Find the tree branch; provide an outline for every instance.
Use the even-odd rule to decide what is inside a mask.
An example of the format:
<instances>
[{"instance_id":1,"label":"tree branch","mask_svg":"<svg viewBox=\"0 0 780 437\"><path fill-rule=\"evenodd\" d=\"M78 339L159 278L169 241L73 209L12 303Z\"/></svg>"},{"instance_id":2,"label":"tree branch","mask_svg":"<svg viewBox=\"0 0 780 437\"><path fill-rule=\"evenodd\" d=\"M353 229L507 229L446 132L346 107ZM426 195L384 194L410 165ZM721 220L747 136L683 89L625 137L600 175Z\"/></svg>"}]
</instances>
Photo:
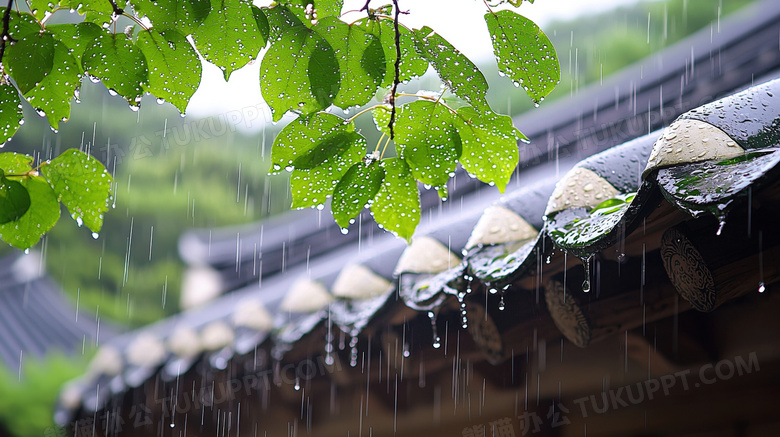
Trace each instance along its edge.
<instances>
[{"instance_id":1,"label":"tree branch","mask_svg":"<svg viewBox=\"0 0 780 437\"><path fill-rule=\"evenodd\" d=\"M117 17L124 15L124 11L121 7L120 9L114 0L107 0L109 1L111 5L113 10L113 14Z\"/></svg>"},{"instance_id":2,"label":"tree branch","mask_svg":"<svg viewBox=\"0 0 780 437\"><path fill-rule=\"evenodd\" d=\"M394 22L395 39L396 59L394 65L394 80L390 98L391 108L391 115L388 127L390 131L390 139L394 140L394 124L396 113L396 94L398 85L399 85L401 53L400 44L400 37L399 18L400 12L397 0L393 0L394 9L395 13Z\"/></svg>"},{"instance_id":3,"label":"tree branch","mask_svg":"<svg viewBox=\"0 0 780 437\"><path fill-rule=\"evenodd\" d=\"M2 62L6 47L6 44L11 44L17 41L9 35L10 23L10 17L11 9L13 4L13 0L8 0L8 3L3 15L2 20L2 32L0 35L0 62Z\"/></svg>"}]
</instances>

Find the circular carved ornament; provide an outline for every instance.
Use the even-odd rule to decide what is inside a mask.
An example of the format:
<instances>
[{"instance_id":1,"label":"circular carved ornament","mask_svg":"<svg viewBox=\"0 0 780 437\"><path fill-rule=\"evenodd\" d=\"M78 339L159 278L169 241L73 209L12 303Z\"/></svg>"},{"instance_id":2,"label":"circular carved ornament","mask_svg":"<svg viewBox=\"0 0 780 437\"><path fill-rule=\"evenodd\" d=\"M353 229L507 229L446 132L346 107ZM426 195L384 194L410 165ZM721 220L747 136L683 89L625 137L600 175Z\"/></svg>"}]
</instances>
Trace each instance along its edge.
<instances>
[{"instance_id":1,"label":"circular carved ornament","mask_svg":"<svg viewBox=\"0 0 780 437\"><path fill-rule=\"evenodd\" d=\"M570 292L567 296L564 284L556 280L550 280L546 281L544 295L548 309L555 324L562 333L570 342L579 347L587 347L591 338L591 330L590 325L584 313Z\"/></svg>"},{"instance_id":2,"label":"circular carved ornament","mask_svg":"<svg viewBox=\"0 0 780 437\"><path fill-rule=\"evenodd\" d=\"M693 308L703 312L708 312L716 307L716 293L714 279L700 252L680 230L673 228L669 228L662 237L661 252L663 264L668 276L680 295L690 303Z\"/></svg>"},{"instance_id":3,"label":"circular carved ornament","mask_svg":"<svg viewBox=\"0 0 780 437\"><path fill-rule=\"evenodd\" d=\"M475 342L486 356L488 361L492 364L498 364L503 358L503 341L500 333L496 325L483 306L471 302L467 302L467 306L468 330Z\"/></svg>"}]
</instances>

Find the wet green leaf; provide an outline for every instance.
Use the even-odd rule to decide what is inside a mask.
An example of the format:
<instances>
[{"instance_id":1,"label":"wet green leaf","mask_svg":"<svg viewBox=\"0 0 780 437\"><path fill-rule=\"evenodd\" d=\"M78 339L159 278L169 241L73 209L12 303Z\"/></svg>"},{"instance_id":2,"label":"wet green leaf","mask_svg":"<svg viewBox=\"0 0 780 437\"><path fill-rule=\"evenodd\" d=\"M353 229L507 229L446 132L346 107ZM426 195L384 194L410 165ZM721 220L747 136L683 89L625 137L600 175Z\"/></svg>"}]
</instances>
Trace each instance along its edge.
<instances>
[{"instance_id":1,"label":"wet green leaf","mask_svg":"<svg viewBox=\"0 0 780 437\"><path fill-rule=\"evenodd\" d=\"M267 7L259 8L267 21L269 29L269 34L268 41L271 42L278 40L281 36L283 32L290 28L298 26L306 26L289 8L283 5L274 4L274 6L269 8ZM262 24L255 10L255 16L258 23L258 28Z\"/></svg>"},{"instance_id":2,"label":"wet green leaf","mask_svg":"<svg viewBox=\"0 0 780 437\"><path fill-rule=\"evenodd\" d=\"M462 144L462 154L459 161L467 171L475 175L482 181L488 183L495 183L502 193L519 161L518 140L527 138L513 126L511 117L499 115L489 112L481 113L470 107L463 107L458 110L458 116L454 119Z\"/></svg>"},{"instance_id":3,"label":"wet green leaf","mask_svg":"<svg viewBox=\"0 0 780 437\"><path fill-rule=\"evenodd\" d=\"M233 71L237 70L256 58L259 51L267 44L258 28L250 3L243 0L214 0L212 4L212 10L202 23L193 31L192 37L198 50L206 60L218 66L223 72L224 79L228 80Z\"/></svg>"},{"instance_id":4,"label":"wet green leaf","mask_svg":"<svg viewBox=\"0 0 780 437\"><path fill-rule=\"evenodd\" d=\"M509 10L502 10L494 13L490 12L484 15L490 32L499 70L525 89L531 99L537 104L552 91L560 79L560 67L554 47L548 38L534 22Z\"/></svg>"},{"instance_id":5,"label":"wet green leaf","mask_svg":"<svg viewBox=\"0 0 780 437\"><path fill-rule=\"evenodd\" d=\"M55 194L48 182L40 176L34 176L20 180L21 185L26 189L30 199L30 208L17 220L0 225L0 238L11 245L19 249L26 249L36 244L44 233L51 229L60 217L60 208Z\"/></svg>"},{"instance_id":6,"label":"wet green leaf","mask_svg":"<svg viewBox=\"0 0 780 437\"><path fill-rule=\"evenodd\" d=\"M186 35L193 31L200 23L204 21L211 11L211 5L210 0L136 0L132 3L139 15L148 17L156 30L160 31L165 30L174 29Z\"/></svg>"},{"instance_id":7,"label":"wet green leaf","mask_svg":"<svg viewBox=\"0 0 780 437\"><path fill-rule=\"evenodd\" d=\"M280 0L279 3L287 7L302 22L309 25L326 17L332 16L339 17L343 4L343 0Z\"/></svg>"},{"instance_id":8,"label":"wet green leaf","mask_svg":"<svg viewBox=\"0 0 780 437\"><path fill-rule=\"evenodd\" d=\"M12 85L5 83L0 83L0 144L3 144L11 138L20 126L23 119L22 103L17 90Z\"/></svg>"},{"instance_id":9,"label":"wet green leaf","mask_svg":"<svg viewBox=\"0 0 780 437\"><path fill-rule=\"evenodd\" d=\"M419 30L414 31L416 51L435 68L442 82L455 94L464 99L475 107L483 111L489 110L489 106L485 98L488 88L487 80L477 67L465 56L442 37L426 26Z\"/></svg>"},{"instance_id":10,"label":"wet green leaf","mask_svg":"<svg viewBox=\"0 0 780 437\"><path fill-rule=\"evenodd\" d=\"M390 158L380 161L385 170L385 177L380 190L377 194L371 206L371 210L377 223L389 231L409 241L420 221L421 207L418 187L416 181L405 161L397 158Z\"/></svg>"},{"instance_id":11,"label":"wet green leaf","mask_svg":"<svg viewBox=\"0 0 780 437\"><path fill-rule=\"evenodd\" d=\"M91 42L103 32L99 25L91 22L82 22L77 24L55 24L46 26L46 30L51 33L63 44L68 48L71 55L76 61L79 71L83 73L83 71L80 60L87 47L93 43Z\"/></svg>"},{"instance_id":12,"label":"wet green leaf","mask_svg":"<svg viewBox=\"0 0 780 437\"><path fill-rule=\"evenodd\" d=\"M82 58L82 65L86 73L101 80L107 88L114 91L126 99L131 105L135 106L139 104L144 91L144 87L148 85L148 71L146 59L139 48L123 34L117 34L101 33L85 51Z\"/></svg>"},{"instance_id":13,"label":"wet green leaf","mask_svg":"<svg viewBox=\"0 0 780 437\"><path fill-rule=\"evenodd\" d=\"M329 158L341 153L347 148L359 143L365 148L365 139L354 131L354 125L335 115L323 112L314 114L310 117L300 117L287 125L277 136L273 145L271 158L273 165L272 172L278 172L285 168L293 167L303 169L309 169L319 165Z\"/></svg>"},{"instance_id":14,"label":"wet green leaf","mask_svg":"<svg viewBox=\"0 0 780 437\"><path fill-rule=\"evenodd\" d=\"M386 64L385 71L385 77L381 84L382 87L388 87L392 85L395 72L396 49L395 42L395 32L392 20L376 19L363 19L356 24L365 29L367 33L371 34L379 38L384 52L384 56ZM417 54L412 32L407 28L399 24L401 56L399 80L403 82L423 75L426 71L428 67L428 63Z\"/></svg>"},{"instance_id":15,"label":"wet green leaf","mask_svg":"<svg viewBox=\"0 0 780 437\"><path fill-rule=\"evenodd\" d=\"M18 40L27 36L40 33L42 29L35 17L29 13L25 12L20 12L12 8L12 9L9 15L9 34L14 38ZM6 8L4 7L0 7L0 16L4 16Z\"/></svg>"},{"instance_id":16,"label":"wet green leaf","mask_svg":"<svg viewBox=\"0 0 780 437\"><path fill-rule=\"evenodd\" d=\"M111 3L107 0L60 0L60 7L75 10L81 15L85 16L85 21L101 24L114 22L112 18L114 11ZM115 0L116 5L123 10L127 5L125 0Z\"/></svg>"},{"instance_id":17,"label":"wet green leaf","mask_svg":"<svg viewBox=\"0 0 780 437\"><path fill-rule=\"evenodd\" d=\"M325 17L312 29L325 38L333 49L338 62L340 74L340 87L333 104L342 108L364 104L372 98L385 76L385 66L384 52L379 39L375 36L368 33L362 28L356 25L349 25L335 17Z\"/></svg>"},{"instance_id":18,"label":"wet green leaf","mask_svg":"<svg viewBox=\"0 0 780 437\"><path fill-rule=\"evenodd\" d=\"M270 40L270 25L268 19L264 10L267 10L267 8L262 8L252 5L252 12L256 22L258 28L263 38L266 42Z\"/></svg>"},{"instance_id":19,"label":"wet green leaf","mask_svg":"<svg viewBox=\"0 0 780 437\"><path fill-rule=\"evenodd\" d=\"M350 147L336 155L332 156L316 167L309 170L295 169L291 172L290 181L293 208L320 207L324 204L328 196L331 196L336 185L342 177L353 164L360 162L365 153L366 145L364 139L356 143L351 143Z\"/></svg>"},{"instance_id":20,"label":"wet green leaf","mask_svg":"<svg viewBox=\"0 0 780 437\"><path fill-rule=\"evenodd\" d=\"M52 71L34 88L23 95L40 116L46 116L51 126L57 130L60 121L67 121L70 115L71 101L80 85L80 68L67 47L62 43L56 40Z\"/></svg>"},{"instance_id":21,"label":"wet green leaf","mask_svg":"<svg viewBox=\"0 0 780 437\"><path fill-rule=\"evenodd\" d=\"M339 90L340 71L333 49L322 36L302 25L286 28L278 40L274 41L263 58L260 70L260 80L263 97L271 109L274 121L280 120L286 111L292 110L307 114L327 108L333 101Z\"/></svg>"},{"instance_id":22,"label":"wet green leaf","mask_svg":"<svg viewBox=\"0 0 780 437\"><path fill-rule=\"evenodd\" d=\"M168 30L158 33L153 29L139 32L137 44L147 61L149 72L149 76L147 90L158 98L166 100L175 106L181 113L185 112L188 102L198 87L201 77L201 64L196 52L184 36L175 30Z\"/></svg>"},{"instance_id":23,"label":"wet green leaf","mask_svg":"<svg viewBox=\"0 0 780 437\"><path fill-rule=\"evenodd\" d=\"M7 152L5 153L0 153L0 167L4 172L6 174L22 174L32 170L33 157L27 155L13 152Z\"/></svg>"},{"instance_id":24,"label":"wet green leaf","mask_svg":"<svg viewBox=\"0 0 780 437\"><path fill-rule=\"evenodd\" d=\"M68 209L74 219L80 224L82 223L94 232L99 232L103 223L103 214L109 209L110 188L113 180L111 176L97 159L75 149L69 149L46 165L41 166L41 173L51 184L58 198Z\"/></svg>"},{"instance_id":25,"label":"wet green leaf","mask_svg":"<svg viewBox=\"0 0 780 437\"><path fill-rule=\"evenodd\" d=\"M354 217L374 198L381 187L385 176L385 169L377 162L366 163L360 162L350 167L333 190L333 196L331 208L335 221L343 228L347 228Z\"/></svg>"},{"instance_id":26,"label":"wet green leaf","mask_svg":"<svg viewBox=\"0 0 780 437\"><path fill-rule=\"evenodd\" d=\"M416 179L424 183L437 187L443 186L455 170L457 161L461 154L461 141L453 122L453 116L445 106L429 101L419 100L403 106L398 111L395 129L395 142L400 148L399 154L407 163Z\"/></svg>"},{"instance_id":27,"label":"wet green leaf","mask_svg":"<svg viewBox=\"0 0 780 437\"><path fill-rule=\"evenodd\" d=\"M0 224L4 224L18 219L30 208L30 197L25 187L19 182L15 180L10 180L5 177L3 171L0 169Z\"/></svg>"},{"instance_id":28,"label":"wet green leaf","mask_svg":"<svg viewBox=\"0 0 780 437\"><path fill-rule=\"evenodd\" d=\"M25 94L35 87L50 73L54 64L55 39L48 33L35 33L19 38L15 44L8 45L3 60L7 67L11 76L15 81L20 91Z\"/></svg>"}]
</instances>

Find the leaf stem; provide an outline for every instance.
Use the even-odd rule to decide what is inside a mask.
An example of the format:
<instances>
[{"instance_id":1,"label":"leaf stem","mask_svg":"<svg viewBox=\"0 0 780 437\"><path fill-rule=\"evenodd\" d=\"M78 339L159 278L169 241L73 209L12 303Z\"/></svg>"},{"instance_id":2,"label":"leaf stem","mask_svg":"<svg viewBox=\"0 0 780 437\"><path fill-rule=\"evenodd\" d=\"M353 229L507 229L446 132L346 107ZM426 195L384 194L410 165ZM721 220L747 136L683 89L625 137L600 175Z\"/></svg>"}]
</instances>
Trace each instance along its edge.
<instances>
[{"instance_id":1,"label":"leaf stem","mask_svg":"<svg viewBox=\"0 0 780 437\"><path fill-rule=\"evenodd\" d=\"M141 21L141 20L134 16L134 15L123 12L123 14L122 15L129 18L137 24L142 28L147 31L149 31L149 28L144 25Z\"/></svg>"},{"instance_id":2,"label":"leaf stem","mask_svg":"<svg viewBox=\"0 0 780 437\"><path fill-rule=\"evenodd\" d=\"M385 139L386 135L383 131L382 133L379 140L378 141L375 150L375 152L379 151L381 143Z\"/></svg>"},{"instance_id":3,"label":"leaf stem","mask_svg":"<svg viewBox=\"0 0 780 437\"><path fill-rule=\"evenodd\" d=\"M365 113L381 107L386 109L386 106L383 104L378 104L365 109L358 112L356 114L349 118L345 120L347 123L351 123L353 121L359 116Z\"/></svg>"},{"instance_id":4,"label":"leaf stem","mask_svg":"<svg viewBox=\"0 0 780 437\"><path fill-rule=\"evenodd\" d=\"M383 159L384 155L388 145L391 140L389 137L388 137L382 150L380 154L380 160Z\"/></svg>"},{"instance_id":5,"label":"leaf stem","mask_svg":"<svg viewBox=\"0 0 780 437\"><path fill-rule=\"evenodd\" d=\"M399 19L400 11L397 0L392 0L394 7L394 24L396 57L394 65L394 77L390 100L391 106L391 114L388 126L390 133L390 139L394 139L394 125L396 114L396 99L395 97L400 80L400 63L401 59L400 36Z\"/></svg>"},{"instance_id":6,"label":"leaf stem","mask_svg":"<svg viewBox=\"0 0 780 437\"><path fill-rule=\"evenodd\" d=\"M414 94L406 93L398 93L395 97L404 97L402 96L410 97L415 97L433 102L434 103L440 104L446 108L454 115L458 115L457 111L454 110L441 100L442 96L436 97Z\"/></svg>"},{"instance_id":7,"label":"leaf stem","mask_svg":"<svg viewBox=\"0 0 780 437\"><path fill-rule=\"evenodd\" d=\"M57 6L48 14L43 17L40 21L39 24L43 27L44 27L47 20L57 11L62 9L62 7L58 6Z\"/></svg>"},{"instance_id":8,"label":"leaf stem","mask_svg":"<svg viewBox=\"0 0 780 437\"><path fill-rule=\"evenodd\" d=\"M0 35L0 62L1 64L4 55L7 43L13 43L17 41L9 35L10 23L10 14L13 3L13 0L8 0L8 3L3 15L2 20L2 32Z\"/></svg>"}]
</instances>

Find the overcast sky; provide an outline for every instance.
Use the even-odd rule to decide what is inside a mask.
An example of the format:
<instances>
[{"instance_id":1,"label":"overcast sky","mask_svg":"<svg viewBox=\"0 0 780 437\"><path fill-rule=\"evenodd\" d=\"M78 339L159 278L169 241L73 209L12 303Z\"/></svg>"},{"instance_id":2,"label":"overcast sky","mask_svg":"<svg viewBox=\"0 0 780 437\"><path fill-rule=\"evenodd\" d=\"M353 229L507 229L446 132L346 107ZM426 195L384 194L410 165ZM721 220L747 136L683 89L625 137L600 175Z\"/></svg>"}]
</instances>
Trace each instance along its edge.
<instances>
[{"instance_id":1,"label":"overcast sky","mask_svg":"<svg viewBox=\"0 0 780 437\"><path fill-rule=\"evenodd\" d=\"M419 28L425 25L430 26L475 62L483 61L493 54L486 26L482 18L486 10L483 0L399 0L399 5L402 10L408 10L409 14L401 17L401 22L410 27ZM201 116L223 114L227 112L255 106L262 101L259 84L259 60L232 74L229 82L225 82L219 69L211 64L204 64L203 79L200 87L191 100L187 110L188 115ZM602 0L596 1L574 0L536 0L535 4L523 3L517 11L541 25L556 19L570 19L582 14L595 13L626 4L638 2L635 0ZM364 0L345 0L345 10L358 9L364 4ZM359 13L344 16L347 21L360 18ZM384 4L391 1L373 0L372 6Z\"/></svg>"}]
</instances>

